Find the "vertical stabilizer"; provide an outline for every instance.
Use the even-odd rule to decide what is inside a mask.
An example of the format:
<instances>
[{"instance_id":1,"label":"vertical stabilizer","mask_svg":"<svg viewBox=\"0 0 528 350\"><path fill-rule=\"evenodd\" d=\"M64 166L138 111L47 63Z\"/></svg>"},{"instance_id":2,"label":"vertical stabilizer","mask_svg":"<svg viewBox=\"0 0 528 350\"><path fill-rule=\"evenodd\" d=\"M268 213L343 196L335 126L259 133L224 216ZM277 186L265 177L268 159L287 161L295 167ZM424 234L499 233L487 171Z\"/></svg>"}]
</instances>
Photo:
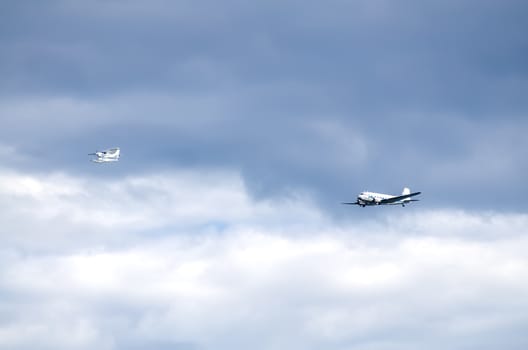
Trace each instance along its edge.
<instances>
[{"instance_id":1,"label":"vertical stabilizer","mask_svg":"<svg viewBox=\"0 0 528 350\"><path fill-rule=\"evenodd\" d=\"M410 189L407 187L405 187L402 192L402 195L407 195L411 193Z\"/></svg>"}]
</instances>

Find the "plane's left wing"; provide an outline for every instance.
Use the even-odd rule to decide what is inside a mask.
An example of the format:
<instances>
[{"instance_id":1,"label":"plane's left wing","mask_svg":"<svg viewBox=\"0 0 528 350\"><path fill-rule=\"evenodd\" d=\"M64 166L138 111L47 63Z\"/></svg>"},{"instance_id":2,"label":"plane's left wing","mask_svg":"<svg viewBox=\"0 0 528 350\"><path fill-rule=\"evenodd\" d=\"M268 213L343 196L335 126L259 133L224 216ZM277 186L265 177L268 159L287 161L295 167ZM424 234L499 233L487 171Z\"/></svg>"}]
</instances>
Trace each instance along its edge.
<instances>
[{"instance_id":1,"label":"plane's left wing","mask_svg":"<svg viewBox=\"0 0 528 350\"><path fill-rule=\"evenodd\" d=\"M380 204L390 204L396 202L421 194L421 192L416 192L414 193L408 194L394 197L386 199L381 200L379 203Z\"/></svg>"}]
</instances>

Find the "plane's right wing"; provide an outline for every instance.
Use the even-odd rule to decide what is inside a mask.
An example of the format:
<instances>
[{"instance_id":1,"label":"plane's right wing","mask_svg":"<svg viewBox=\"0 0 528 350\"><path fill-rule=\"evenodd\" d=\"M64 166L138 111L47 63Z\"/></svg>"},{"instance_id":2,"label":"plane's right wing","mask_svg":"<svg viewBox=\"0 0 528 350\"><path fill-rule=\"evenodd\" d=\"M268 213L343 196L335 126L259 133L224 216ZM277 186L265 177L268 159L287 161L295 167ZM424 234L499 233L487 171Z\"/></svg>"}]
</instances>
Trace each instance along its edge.
<instances>
[{"instance_id":1,"label":"plane's right wing","mask_svg":"<svg viewBox=\"0 0 528 350\"><path fill-rule=\"evenodd\" d=\"M349 205L360 205L358 201L354 202L344 202L340 204Z\"/></svg>"},{"instance_id":2,"label":"plane's right wing","mask_svg":"<svg viewBox=\"0 0 528 350\"><path fill-rule=\"evenodd\" d=\"M381 200L379 204L390 204L396 202L398 202L407 198L408 198L421 194L421 192L414 192L416 193L412 193L404 195L393 197L386 199Z\"/></svg>"}]
</instances>

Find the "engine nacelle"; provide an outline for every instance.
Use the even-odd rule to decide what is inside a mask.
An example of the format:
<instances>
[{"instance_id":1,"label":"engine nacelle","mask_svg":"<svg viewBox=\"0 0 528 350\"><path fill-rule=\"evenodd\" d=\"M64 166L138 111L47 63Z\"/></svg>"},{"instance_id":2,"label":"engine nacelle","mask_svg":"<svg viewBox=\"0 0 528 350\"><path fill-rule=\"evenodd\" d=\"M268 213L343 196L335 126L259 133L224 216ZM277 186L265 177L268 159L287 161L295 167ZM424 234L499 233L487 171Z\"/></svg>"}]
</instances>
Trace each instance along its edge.
<instances>
[{"instance_id":1,"label":"engine nacelle","mask_svg":"<svg viewBox=\"0 0 528 350\"><path fill-rule=\"evenodd\" d=\"M375 201L375 198L373 196L366 194L361 194L358 198L360 201L368 203L371 203Z\"/></svg>"}]
</instances>

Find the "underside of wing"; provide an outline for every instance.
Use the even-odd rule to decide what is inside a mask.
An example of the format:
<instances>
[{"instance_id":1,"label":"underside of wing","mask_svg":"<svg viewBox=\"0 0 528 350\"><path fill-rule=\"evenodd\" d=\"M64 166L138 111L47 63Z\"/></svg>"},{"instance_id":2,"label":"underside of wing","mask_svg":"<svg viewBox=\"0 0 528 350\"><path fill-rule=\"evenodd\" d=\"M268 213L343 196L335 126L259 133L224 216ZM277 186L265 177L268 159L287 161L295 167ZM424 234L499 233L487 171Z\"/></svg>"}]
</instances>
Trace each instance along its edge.
<instances>
[{"instance_id":1,"label":"underside of wing","mask_svg":"<svg viewBox=\"0 0 528 350\"><path fill-rule=\"evenodd\" d=\"M361 204L357 201L355 202L344 202L340 204L349 205L359 205Z\"/></svg>"},{"instance_id":2,"label":"underside of wing","mask_svg":"<svg viewBox=\"0 0 528 350\"><path fill-rule=\"evenodd\" d=\"M389 204L401 201L414 196L421 194L421 192L417 192L409 194L394 197L386 199L381 200L380 203L381 204ZM416 200L409 200L412 201L418 201Z\"/></svg>"}]
</instances>

